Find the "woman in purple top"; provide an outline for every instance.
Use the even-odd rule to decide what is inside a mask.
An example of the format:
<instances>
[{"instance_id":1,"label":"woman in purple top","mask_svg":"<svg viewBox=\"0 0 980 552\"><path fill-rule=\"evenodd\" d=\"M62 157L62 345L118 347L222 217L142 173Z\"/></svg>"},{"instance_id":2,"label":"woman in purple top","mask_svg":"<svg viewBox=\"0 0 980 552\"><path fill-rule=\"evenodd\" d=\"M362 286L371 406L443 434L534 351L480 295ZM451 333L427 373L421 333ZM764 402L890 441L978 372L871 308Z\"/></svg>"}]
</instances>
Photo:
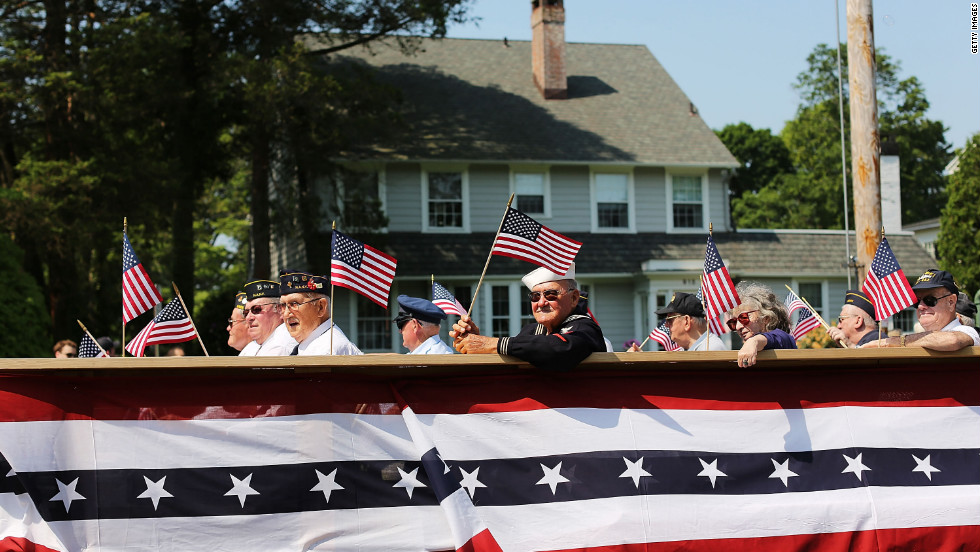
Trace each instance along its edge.
<instances>
[{"instance_id":1,"label":"woman in purple top","mask_svg":"<svg viewBox=\"0 0 980 552\"><path fill-rule=\"evenodd\" d=\"M796 340L789 333L790 325L788 312L783 304L767 286L751 282L741 282L736 289L742 302L729 313L730 318L727 322L730 329L740 335L744 343L738 353L738 366L743 367L753 366L756 362L758 352L767 349L797 349Z\"/></svg>"}]
</instances>

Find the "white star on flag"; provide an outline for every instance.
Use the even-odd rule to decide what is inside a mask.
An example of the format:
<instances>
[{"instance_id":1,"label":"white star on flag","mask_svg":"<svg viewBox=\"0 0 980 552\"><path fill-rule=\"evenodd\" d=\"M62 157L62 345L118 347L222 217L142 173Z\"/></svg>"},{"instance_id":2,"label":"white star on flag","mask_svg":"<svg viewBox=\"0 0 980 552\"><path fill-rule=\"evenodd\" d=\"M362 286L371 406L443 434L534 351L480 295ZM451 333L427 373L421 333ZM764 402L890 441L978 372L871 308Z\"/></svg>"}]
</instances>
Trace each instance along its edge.
<instances>
[{"instance_id":1,"label":"white star on flag","mask_svg":"<svg viewBox=\"0 0 980 552\"><path fill-rule=\"evenodd\" d=\"M155 511L157 510L160 499L167 497L172 497L174 496L164 489L164 487L166 476L163 476L159 481L155 482L151 481L148 477L144 476L144 481L148 488L140 494L137 498L147 498L151 499Z\"/></svg>"},{"instance_id":2,"label":"white star on flag","mask_svg":"<svg viewBox=\"0 0 980 552\"><path fill-rule=\"evenodd\" d=\"M549 485L552 491L553 495L556 494L557 484L569 482L569 480L560 474L562 463L561 461L553 468L547 468L544 464L540 464L544 474L544 477L535 484L540 485L545 484Z\"/></svg>"},{"instance_id":3,"label":"white star on flag","mask_svg":"<svg viewBox=\"0 0 980 552\"><path fill-rule=\"evenodd\" d=\"M87 499L75 490L79 478L76 477L72 482L66 485L59 480L61 479L56 479L57 485L60 491L49 501L63 501L67 513L69 511L71 503L75 500L83 500Z\"/></svg>"},{"instance_id":4,"label":"white star on flag","mask_svg":"<svg viewBox=\"0 0 980 552\"><path fill-rule=\"evenodd\" d=\"M709 478L711 482L712 488L715 488L716 481L718 477L727 477L727 474L724 473L717 468L717 459L713 460L710 464L699 458L699 462L703 465L703 470L697 476L704 476Z\"/></svg>"},{"instance_id":5,"label":"white star on flag","mask_svg":"<svg viewBox=\"0 0 980 552\"><path fill-rule=\"evenodd\" d=\"M479 467L475 468L472 473L469 473L460 467L460 471L462 475L462 481L460 482L460 486L466 489L471 498L473 499L476 488L486 488L486 485L479 481L478 478Z\"/></svg>"},{"instance_id":6,"label":"white star on flag","mask_svg":"<svg viewBox=\"0 0 980 552\"><path fill-rule=\"evenodd\" d=\"M236 496L239 498L242 508L244 508L244 504L247 496L261 494L250 487L250 481L253 474L250 474L242 480L237 479L234 475L229 474L233 483L233 487L223 496Z\"/></svg>"},{"instance_id":7,"label":"white star on flag","mask_svg":"<svg viewBox=\"0 0 980 552\"><path fill-rule=\"evenodd\" d=\"M859 453L855 458L851 458L846 455L842 455L849 465L840 473L854 473L857 478L861 480L863 471L871 471L871 469L862 463L862 457L863 453Z\"/></svg>"},{"instance_id":8,"label":"white star on flag","mask_svg":"<svg viewBox=\"0 0 980 552\"><path fill-rule=\"evenodd\" d=\"M420 468L416 468L409 473L407 473L399 467L397 469L402 479L392 487L404 487L410 500L411 499L415 488L424 487L428 487L417 479L417 474Z\"/></svg>"},{"instance_id":9,"label":"white star on flag","mask_svg":"<svg viewBox=\"0 0 980 552\"><path fill-rule=\"evenodd\" d=\"M777 463L776 459L771 459L774 467L774 472L768 478L777 478L781 479L785 486L788 487L788 477L799 477L796 473L791 471L788 467L789 459L787 459L782 463Z\"/></svg>"},{"instance_id":10,"label":"white star on flag","mask_svg":"<svg viewBox=\"0 0 980 552\"><path fill-rule=\"evenodd\" d=\"M330 474L325 476L320 470L315 470L318 480L318 484L309 490L312 492L322 492L327 503L329 502L332 491L337 490L344 490L344 488L335 482L338 469L334 469Z\"/></svg>"},{"instance_id":11,"label":"white star on flag","mask_svg":"<svg viewBox=\"0 0 980 552\"><path fill-rule=\"evenodd\" d=\"M934 472L940 472L941 470L932 466L930 459L931 455L927 455L924 459L920 459L913 454L912 456L917 464L917 466L911 470L914 472L923 472L931 482L931 474Z\"/></svg>"},{"instance_id":12,"label":"white star on flag","mask_svg":"<svg viewBox=\"0 0 980 552\"><path fill-rule=\"evenodd\" d=\"M641 477L648 477L653 475L646 471L642 467L643 457L640 457L635 463L624 457L622 458L626 464L627 468L619 477L621 478L626 477L632 478L636 487L638 488Z\"/></svg>"}]
</instances>

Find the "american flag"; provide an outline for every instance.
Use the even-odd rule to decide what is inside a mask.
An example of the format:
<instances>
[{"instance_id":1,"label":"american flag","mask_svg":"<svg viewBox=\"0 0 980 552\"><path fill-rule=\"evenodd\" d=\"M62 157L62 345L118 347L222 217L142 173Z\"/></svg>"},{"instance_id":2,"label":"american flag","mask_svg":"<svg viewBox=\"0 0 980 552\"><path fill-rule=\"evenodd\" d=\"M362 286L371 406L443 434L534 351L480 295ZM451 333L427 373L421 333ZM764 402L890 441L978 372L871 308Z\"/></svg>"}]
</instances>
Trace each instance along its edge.
<instances>
[{"instance_id":1,"label":"american flag","mask_svg":"<svg viewBox=\"0 0 980 552\"><path fill-rule=\"evenodd\" d=\"M162 302L162 297L137 257L126 234L124 233L122 293L123 313L123 320L124 324Z\"/></svg>"},{"instance_id":2,"label":"american flag","mask_svg":"<svg viewBox=\"0 0 980 552\"><path fill-rule=\"evenodd\" d=\"M728 318L727 311L723 312L720 316L714 318L707 316L707 309L705 308L706 317L708 321L709 331L715 335L720 336L728 332L728 329L726 323ZM696 293L696 297L704 307L704 298L703 287L699 287Z\"/></svg>"},{"instance_id":3,"label":"american flag","mask_svg":"<svg viewBox=\"0 0 980 552\"><path fill-rule=\"evenodd\" d=\"M792 291L790 291L786 298L785 303L788 313L791 314L795 311L799 309L806 309L808 310L804 302Z\"/></svg>"},{"instance_id":4,"label":"american flag","mask_svg":"<svg viewBox=\"0 0 980 552\"><path fill-rule=\"evenodd\" d=\"M665 320L656 328L650 332L649 337L658 343L667 351L676 351L682 349L678 345L671 340L669 327L667 327L667 323Z\"/></svg>"},{"instance_id":5,"label":"american flag","mask_svg":"<svg viewBox=\"0 0 980 552\"><path fill-rule=\"evenodd\" d=\"M433 298L432 302L441 309L448 315L452 314L462 316L466 314L466 310L460 302L443 286L436 282L433 282Z\"/></svg>"},{"instance_id":6,"label":"american flag","mask_svg":"<svg viewBox=\"0 0 980 552\"><path fill-rule=\"evenodd\" d=\"M93 358L108 357L108 355L98 344L95 340L91 338L86 331L79 342L78 351L78 358Z\"/></svg>"},{"instance_id":7,"label":"american flag","mask_svg":"<svg viewBox=\"0 0 980 552\"><path fill-rule=\"evenodd\" d=\"M580 367L572 379L530 372L469 375L459 372L414 379L366 367L363 371L307 375L268 370L214 374L119 374L104 378L52 373L5 375L0 404L0 543L33 542L57 551L162 550L357 550L361 551L476 550L541 551L796 551L976 550L980 535L980 366L973 358L944 358L870 365L841 360L833 378L827 378L822 359L801 370L730 370L706 360L698 369L650 363L615 374Z\"/></svg>"},{"instance_id":8,"label":"american flag","mask_svg":"<svg viewBox=\"0 0 980 552\"><path fill-rule=\"evenodd\" d=\"M875 306L876 320L880 321L913 304L917 300L900 266L890 248L886 238L882 238L872 262L866 279L861 289L871 300Z\"/></svg>"},{"instance_id":9,"label":"american flag","mask_svg":"<svg viewBox=\"0 0 980 552\"><path fill-rule=\"evenodd\" d=\"M179 298L174 298L141 332L126 345L125 349L136 357L142 357L146 347L151 345L184 342L196 338L196 331L190 318L184 309Z\"/></svg>"},{"instance_id":10,"label":"american flag","mask_svg":"<svg viewBox=\"0 0 980 552\"><path fill-rule=\"evenodd\" d=\"M702 282L704 302L708 319L718 319L726 312L734 308L740 303L740 299L728 272L711 236L709 235L707 243L703 276Z\"/></svg>"},{"instance_id":11,"label":"american flag","mask_svg":"<svg viewBox=\"0 0 980 552\"><path fill-rule=\"evenodd\" d=\"M331 284L351 289L387 309L390 289L395 273L397 263L396 259L372 247L349 237L334 229L332 239Z\"/></svg>"},{"instance_id":12,"label":"american flag","mask_svg":"<svg viewBox=\"0 0 980 552\"><path fill-rule=\"evenodd\" d=\"M496 238L491 251L492 254L506 256L523 260L546 268L558 274L566 274L582 244L547 228L516 209L508 208L500 232Z\"/></svg>"},{"instance_id":13,"label":"american flag","mask_svg":"<svg viewBox=\"0 0 980 552\"><path fill-rule=\"evenodd\" d=\"M805 307L799 310L799 316L796 324L792 331L793 337L797 340L802 339L806 334L820 325L819 321L810 310L809 308Z\"/></svg>"}]
</instances>

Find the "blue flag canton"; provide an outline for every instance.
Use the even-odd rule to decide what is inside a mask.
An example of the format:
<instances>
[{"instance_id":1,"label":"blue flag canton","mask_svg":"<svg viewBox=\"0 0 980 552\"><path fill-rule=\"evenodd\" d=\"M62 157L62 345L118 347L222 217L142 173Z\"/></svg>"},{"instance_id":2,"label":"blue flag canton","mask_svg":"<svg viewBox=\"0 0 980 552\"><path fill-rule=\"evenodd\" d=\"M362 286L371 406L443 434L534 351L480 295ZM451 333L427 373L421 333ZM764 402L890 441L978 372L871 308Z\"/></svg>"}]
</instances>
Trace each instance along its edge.
<instances>
[{"instance_id":1,"label":"blue flag canton","mask_svg":"<svg viewBox=\"0 0 980 552\"><path fill-rule=\"evenodd\" d=\"M711 237L709 236L707 243L705 262L705 272L708 273L718 270L724 267L724 265L720 255Z\"/></svg>"},{"instance_id":2,"label":"blue flag canton","mask_svg":"<svg viewBox=\"0 0 980 552\"><path fill-rule=\"evenodd\" d=\"M102 352L98 345L85 333L79 343L78 350L78 358L94 358L100 356Z\"/></svg>"},{"instance_id":3,"label":"blue flag canton","mask_svg":"<svg viewBox=\"0 0 980 552\"><path fill-rule=\"evenodd\" d=\"M136 266L140 264L140 262L135 253L127 236L124 233L123 269L124 273Z\"/></svg>"},{"instance_id":4,"label":"blue flag canton","mask_svg":"<svg viewBox=\"0 0 980 552\"><path fill-rule=\"evenodd\" d=\"M442 299L455 302L454 296L444 287L437 283L433 283L433 300L438 300Z\"/></svg>"},{"instance_id":5,"label":"blue flag canton","mask_svg":"<svg viewBox=\"0 0 980 552\"><path fill-rule=\"evenodd\" d=\"M155 322L160 323L184 319L188 318L179 299L175 298L162 310L158 314L155 318Z\"/></svg>"},{"instance_id":6,"label":"blue flag canton","mask_svg":"<svg viewBox=\"0 0 980 552\"><path fill-rule=\"evenodd\" d=\"M512 234L531 241L535 241L542 228L542 225L526 215L510 207L505 218L501 233Z\"/></svg>"},{"instance_id":7,"label":"blue flag canton","mask_svg":"<svg viewBox=\"0 0 980 552\"><path fill-rule=\"evenodd\" d=\"M334 231L332 239L332 259L340 261L356 269L360 269L364 251L364 244L350 238L338 231Z\"/></svg>"},{"instance_id":8,"label":"blue flag canton","mask_svg":"<svg viewBox=\"0 0 980 552\"><path fill-rule=\"evenodd\" d=\"M885 238L883 238L874 258L871 265L871 269L878 278L882 279L891 274L901 269Z\"/></svg>"}]
</instances>

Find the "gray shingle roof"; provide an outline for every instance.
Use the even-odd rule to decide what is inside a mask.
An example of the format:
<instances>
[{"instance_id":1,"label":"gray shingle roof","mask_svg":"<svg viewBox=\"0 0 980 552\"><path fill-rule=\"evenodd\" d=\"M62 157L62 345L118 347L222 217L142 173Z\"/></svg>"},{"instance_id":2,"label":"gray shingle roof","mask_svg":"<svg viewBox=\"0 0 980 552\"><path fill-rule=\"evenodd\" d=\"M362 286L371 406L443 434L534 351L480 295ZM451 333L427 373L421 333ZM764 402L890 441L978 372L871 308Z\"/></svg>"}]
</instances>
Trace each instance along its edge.
<instances>
[{"instance_id":1,"label":"gray shingle roof","mask_svg":"<svg viewBox=\"0 0 980 552\"><path fill-rule=\"evenodd\" d=\"M422 39L422 50L416 56L405 56L393 43L373 43L370 51L361 47L342 51L331 61L367 64L379 69L378 78L401 89L406 100L404 115L414 130L396 143L378 144L351 153L376 159L558 162L622 162L634 164L734 167L737 161L699 116L691 114L690 101L645 46L568 43L567 50L568 100L544 100L532 81L530 41L509 41L509 47L498 41L462 39Z\"/></svg>"},{"instance_id":2,"label":"gray shingle roof","mask_svg":"<svg viewBox=\"0 0 980 552\"><path fill-rule=\"evenodd\" d=\"M821 231L752 231L715 233L714 237L718 250L735 278L774 276L824 277L836 275L846 277L845 268L841 266L846 256L842 233ZM569 233L569 237L584 242L576 260L577 272L583 274L640 274L642 262L691 260L703 263L706 237L700 234L643 233L632 235ZM378 238L386 244L381 248L398 259L398 278L427 277L433 273L440 277L454 276L467 277L479 276L493 241L493 233L481 233L450 235L431 235L411 233L391 233ZM936 263L911 235L888 235L890 245L905 273L912 280ZM495 255L490 263L488 275L521 275L533 268L531 264ZM850 253L855 254L853 235Z\"/></svg>"}]
</instances>

